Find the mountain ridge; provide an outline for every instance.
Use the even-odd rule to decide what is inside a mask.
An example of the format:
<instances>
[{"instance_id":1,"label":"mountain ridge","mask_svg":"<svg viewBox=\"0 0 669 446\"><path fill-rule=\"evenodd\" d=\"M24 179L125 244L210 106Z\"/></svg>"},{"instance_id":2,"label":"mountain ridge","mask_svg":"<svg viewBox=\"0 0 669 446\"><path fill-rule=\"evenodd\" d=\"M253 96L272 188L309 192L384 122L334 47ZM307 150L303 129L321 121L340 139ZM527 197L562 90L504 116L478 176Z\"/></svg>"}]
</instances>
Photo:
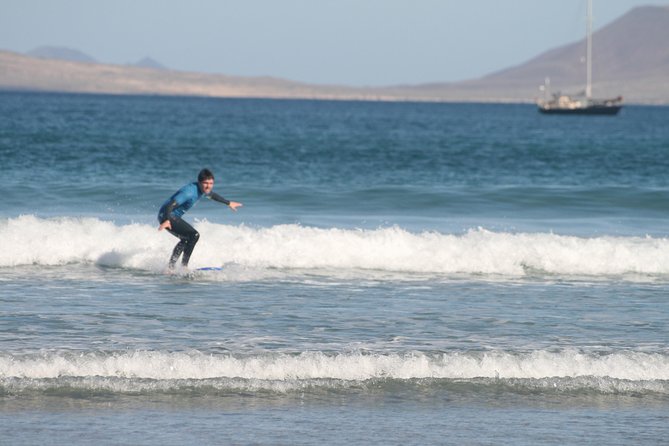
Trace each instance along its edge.
<instances>
[{"instance_id":1,"label":"mountain ridge","mask_svg":"<svg viewBox=\"0 0 669 446\"><path fill-rule=\"evenodd\" d=\"M26 55L43 59L54 59L88 63L97 63L96 59L79 50L65 47L55 46L41 46L27 52Z\"/></svg>"}]
</instances>

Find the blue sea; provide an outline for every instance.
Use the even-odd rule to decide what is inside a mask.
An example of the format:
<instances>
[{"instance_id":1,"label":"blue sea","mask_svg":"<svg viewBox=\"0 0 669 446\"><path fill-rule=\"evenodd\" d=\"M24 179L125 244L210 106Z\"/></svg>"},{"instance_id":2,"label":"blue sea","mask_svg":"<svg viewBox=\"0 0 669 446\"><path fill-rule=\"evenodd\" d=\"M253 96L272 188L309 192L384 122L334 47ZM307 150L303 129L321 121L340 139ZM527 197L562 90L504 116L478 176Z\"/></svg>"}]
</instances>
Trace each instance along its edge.
<instances>
[{"instance_id":1,"label":"blue sea","mask_svg":"<svg viewBox=\"0 0 669 446\"><path fill-rule=\"evenodd\" d=\"M669 431L669 108L627 105L617 117L545 116L529 105L359 102L116 96L5 92L0 98L0 441L8 445L161 445L206 444L303 445L495 445L668 444ZM156 229L159 205L206 166L216 174L215 193L244 204L236 213L216 201L202 200L184 216L202 234L187 269L167 270L168 259L177 238ZM196 271L213 265L222 271Z\"/></svg>"}]
</instances>

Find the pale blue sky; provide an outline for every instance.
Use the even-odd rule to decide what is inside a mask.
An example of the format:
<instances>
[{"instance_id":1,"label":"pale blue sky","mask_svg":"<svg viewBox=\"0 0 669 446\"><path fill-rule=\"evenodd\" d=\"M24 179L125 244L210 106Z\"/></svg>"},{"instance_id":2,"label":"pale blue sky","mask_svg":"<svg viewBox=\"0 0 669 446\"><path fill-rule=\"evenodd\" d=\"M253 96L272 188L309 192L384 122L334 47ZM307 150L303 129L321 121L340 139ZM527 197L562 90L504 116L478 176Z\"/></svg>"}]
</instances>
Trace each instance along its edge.
<instances>
[{"instance_id":1,"label":"pale blue sky","mask_svg":"<svg viewBox=\"0 0 669 446\"><path fill-rule=\"evenodd\" d=\"M582 39L585 31L585 0L171 0L0 0L0 49L25 52L42 45L64 46L81 50L101 62L128 64L148 55L172 69L250 76L271 76L319 84L386 85L471 79L523 62L548 49ZM636 6L649 5L669 5L669 0L594 0L594 28L601 28Z\"/></svg>"}]
</instances>

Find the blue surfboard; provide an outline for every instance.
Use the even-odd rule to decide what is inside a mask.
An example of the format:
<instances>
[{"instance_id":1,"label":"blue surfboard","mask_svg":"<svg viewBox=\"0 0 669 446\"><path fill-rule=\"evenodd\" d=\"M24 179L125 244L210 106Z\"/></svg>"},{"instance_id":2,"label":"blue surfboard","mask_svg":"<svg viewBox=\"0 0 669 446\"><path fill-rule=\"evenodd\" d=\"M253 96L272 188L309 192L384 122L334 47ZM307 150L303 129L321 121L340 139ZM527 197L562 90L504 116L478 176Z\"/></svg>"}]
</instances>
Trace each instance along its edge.
<instances>
[{"instance_id":1,"label":"blue surfboard","mask_svg":"<svg viewBox=\"0 0 669 446\"><path fill-rule=\"evenodd\" d=\"M202 267L195 270L200 271L220 271L224 268L220 267Z\"/></svg>"}]
</instances>

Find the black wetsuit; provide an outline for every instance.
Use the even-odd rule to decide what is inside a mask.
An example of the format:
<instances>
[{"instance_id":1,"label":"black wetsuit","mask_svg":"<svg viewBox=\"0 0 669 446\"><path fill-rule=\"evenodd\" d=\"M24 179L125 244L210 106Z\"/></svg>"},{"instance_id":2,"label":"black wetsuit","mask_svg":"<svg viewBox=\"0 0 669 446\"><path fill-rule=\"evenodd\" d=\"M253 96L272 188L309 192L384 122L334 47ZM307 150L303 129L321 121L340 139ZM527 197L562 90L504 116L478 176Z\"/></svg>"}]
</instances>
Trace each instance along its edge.
<instances>
[{"instance_id":1,"label":"black wetsuit","mask_svg":"<svg viewBox=\"0 0 669 446\"><path fill-rule=\"evenodd\" d=\"M182 266L187 266L191 255L195 246L199 239L199 233L189 224L180 217L200 200L204 196L218 202L229 205L230 201L213 192L206 196L200 189L197 182L186 184L180 189L162 205L158 214L158 219L161 224L168 219L171 225L171 229L167 229L171 234L181 239L175 247L170 258L169 265L172 269L176 263L179 257L183 254L182 261Z\"/></svg>"}]
</instances>

